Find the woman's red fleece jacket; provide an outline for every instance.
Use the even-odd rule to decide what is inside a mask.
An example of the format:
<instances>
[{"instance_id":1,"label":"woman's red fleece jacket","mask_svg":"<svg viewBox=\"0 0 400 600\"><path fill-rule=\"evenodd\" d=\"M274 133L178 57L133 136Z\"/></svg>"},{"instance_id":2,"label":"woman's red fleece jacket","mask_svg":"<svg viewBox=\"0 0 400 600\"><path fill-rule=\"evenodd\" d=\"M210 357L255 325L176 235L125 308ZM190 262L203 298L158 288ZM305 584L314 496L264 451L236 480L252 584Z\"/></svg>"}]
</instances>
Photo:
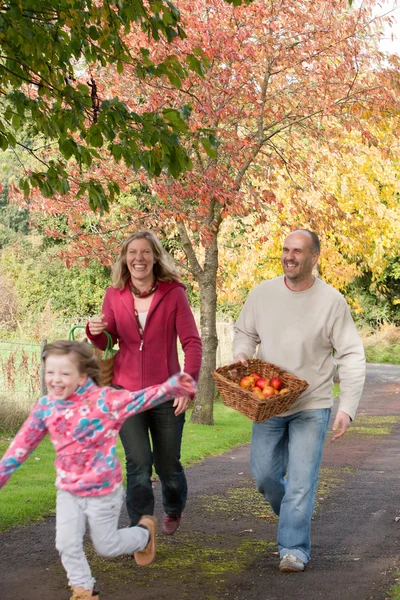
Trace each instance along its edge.
<instances>
[{"instance_id":1,"label":"woman's red fleece jacket","mask_svg":"<svg viewBox=\"0 0 400 600\"><path fill-rule=\"evenodd\" d=\"M134 311L133 296L128 285L122 290L111 287L107 288L103 304L102 312L108 325L107 330L111 335L114 342L119 344L119 352L115 358L113 383L131 391L136 391L152 385L161 384L172 375L182 370L178 361L177 340L179 338L184 354L184 362L183 371L189 374L197 381L199 376L202 357L202 344L192 312L185 293L185 286L179 282L159 282L158 286L148 313L144 330L142 350L139 331ZM95 336L91 335L87 324L86 332L89 339L97 348L106 349L107 339L104 333Z\"/></svg>"}]
</instances>

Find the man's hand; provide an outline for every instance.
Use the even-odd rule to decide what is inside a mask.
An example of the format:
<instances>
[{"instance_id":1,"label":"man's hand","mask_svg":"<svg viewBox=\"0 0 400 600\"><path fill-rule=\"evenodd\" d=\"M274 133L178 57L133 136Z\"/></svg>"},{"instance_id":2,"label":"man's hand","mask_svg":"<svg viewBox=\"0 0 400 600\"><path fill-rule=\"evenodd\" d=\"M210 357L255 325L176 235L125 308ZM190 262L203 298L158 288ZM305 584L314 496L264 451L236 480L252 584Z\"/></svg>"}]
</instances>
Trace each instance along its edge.
<instances>
[{"instance_id":1,"label":"man's hand","mask_svg":"<svg viewBox=\"0 0 400 600\"><path fill-rule=\"evenodd\" d=\"M239 353L234 357L234 361L235 363L239 362L243 364L244 366L248 366L248 357L243 353Z\"/></svg>"},{"instance_id":2,"label":"man's hand","mask_svg":"<svg viewBox=\"0 0 400 600\"><path fill-rule=\"evenodd\" d=\"M183 397L175 398L173 404L173 405L176 409L174 413L176 417L177 416L182 413L186 411L189 407L191 400L190 396L181 396Z\"/></svg>"},{"instance_id":3,"label":"man's hand","mask_svg":"<svg viewBox=\"0 0 400 600\"><path fill-rule=\"evenodd\" d=\"M335 431L339 429L338 433L332 437L332 442L339 438L343 436L346 432L350 425L351 420L349 415L343 411L338 410L332 429Z\"/></svg>"}]
</instances>

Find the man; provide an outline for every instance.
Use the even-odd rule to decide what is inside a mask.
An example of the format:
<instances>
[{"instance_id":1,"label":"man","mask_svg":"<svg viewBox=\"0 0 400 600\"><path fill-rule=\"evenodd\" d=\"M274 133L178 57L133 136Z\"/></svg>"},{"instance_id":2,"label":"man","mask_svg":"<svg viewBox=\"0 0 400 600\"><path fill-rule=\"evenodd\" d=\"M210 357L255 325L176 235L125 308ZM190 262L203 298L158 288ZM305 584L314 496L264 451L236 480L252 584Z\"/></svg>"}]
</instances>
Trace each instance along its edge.
<instances>
[{"instance_id":1,"label":"man","mask_svg":"<svg viewBox=\"0 0 400 600\"><path fill-rule=\"evenodd\" d=\"M317 235L309 230L302 229L293 232L285 240L281 259L284 275L262 283L252 290L235 325L233 351L236 361L245 364L258 347L257 356L267 362L273 363L308 382L309 386L287 412L261 423L253 424L251 451L251 469L259 490L279 517L278 542L281 560L279 569L284 572L301 572L311 556L310 530L323 448L333 401L332 396L333 376L335 369L333 354L339 367L341 392L339 408L333 426L335 440L344 434L354 416L361 396L365 378L365 357L362 343L344 297L336 290L311 274L320 254L320 243Z\"/></svg>"}]
</instances>

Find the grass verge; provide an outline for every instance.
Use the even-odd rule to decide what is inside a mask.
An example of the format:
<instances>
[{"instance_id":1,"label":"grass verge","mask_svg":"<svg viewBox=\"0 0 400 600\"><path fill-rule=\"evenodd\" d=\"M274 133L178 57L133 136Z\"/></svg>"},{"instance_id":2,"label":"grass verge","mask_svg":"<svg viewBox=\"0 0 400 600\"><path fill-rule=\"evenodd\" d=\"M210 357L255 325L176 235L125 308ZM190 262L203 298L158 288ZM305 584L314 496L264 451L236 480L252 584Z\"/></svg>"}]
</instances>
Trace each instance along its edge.
<instances>
[{"instance_id":1,"label":"grass verge","mask_svg":"<svg viewBox=\"0 0 400 600\"><path fill-rule=\"evenodd\" d=\"M396 583L389 591L388 593L388 597L392 600L400 600L400 583ZM396 574L396 581L400 581L400 569Z\"/></svg>"},{"instance_id":2,"label":"grass verge","mask_svg":"<svg viewBox=\"0 0 400 600\"><path fill-rule=\"evenodd\" d=\"M372 363L400 364L400 344L397 344L389 346L384 344L377 344L373 346L366 346L365 348L366 358L367 362Z\"/></svg>"},{"instance_id":3,"label":"grass verge","mask_svg":"<svg viewBox=\"0 0 400 600\"><path fill-rule=\"evenodd\" d=\"M375 330L362 332L362 337L366 355L367 362L374 363L379 363L400 364L400 328L392 324L386 323L381 325Z\"/></svg>"}]
</instances>

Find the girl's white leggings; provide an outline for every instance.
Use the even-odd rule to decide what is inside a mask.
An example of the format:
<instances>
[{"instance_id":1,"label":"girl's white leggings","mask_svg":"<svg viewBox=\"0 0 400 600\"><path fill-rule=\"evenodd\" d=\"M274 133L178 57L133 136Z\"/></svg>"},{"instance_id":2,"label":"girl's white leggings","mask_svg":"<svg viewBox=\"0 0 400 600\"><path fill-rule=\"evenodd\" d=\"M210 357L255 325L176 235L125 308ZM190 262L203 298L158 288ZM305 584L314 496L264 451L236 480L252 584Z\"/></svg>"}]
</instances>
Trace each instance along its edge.
<instances>
[{"instance_id":1,"label":"girl's white leggings","mask_svg":"<svg viewBox=\"0 0 400 600\"><path fill-rule=\"evenodd\" d=\"M89 590L93 588L95 581L93 577L83 549L83 540L86 529L86 522L88 523L92 542L97 552L103 557L114 557L124 554L132 554L145 548L148 542L149 534L146 529L139 527L134 527L118 529L118 522L123 500L123 491L122 486L115 491L105 496L91 497L81 497L62 490L58 490L56 508L56 546L71 586L82 587Z\"/></svg>"}]
</instances>

